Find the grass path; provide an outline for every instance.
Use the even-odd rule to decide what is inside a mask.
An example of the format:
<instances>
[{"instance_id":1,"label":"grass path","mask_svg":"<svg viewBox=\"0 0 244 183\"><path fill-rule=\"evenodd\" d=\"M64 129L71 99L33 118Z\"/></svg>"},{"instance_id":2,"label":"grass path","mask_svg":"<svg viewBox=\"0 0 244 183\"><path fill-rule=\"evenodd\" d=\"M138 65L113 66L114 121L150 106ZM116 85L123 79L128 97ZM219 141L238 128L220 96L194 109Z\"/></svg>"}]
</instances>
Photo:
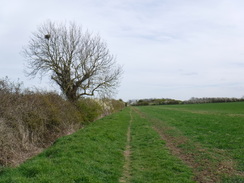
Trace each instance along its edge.
<instances>
[{"instance_id":1,"label":"grass path","mask_svg":"<svg viewBox=\"0 0 244 183\"><path fill-rule=\"evenodd\" d=\"M130 109L130 119L128 127L127 136L127 142L126 147L124 153L125 162L123 168L123 174L121 178L120 177L119 182L130 182L131 175L130 170L131 160L130 155L131 157L131 125L133 120L132 119L132 112Z\"/></svg>"},{"instance_id":2,"label":"grass path","mask_svg":"<svg viewBox=\"0 0 244 183\"><path fill-rule=\"evenodd\" d=\"M79 183L83 182L88 183L114 183L118 182L137 183L162 183L166 182L173 183L193 183L192 179L193 175L191 169L186 166L180 159L172 155L159 135L153 128L152 123L138 114L134 109L128 107L122 111L99 120L93 123L73 134L59 139L54 145L39 155L27 161L16 168L10 168L0 169L0 183Z\"/></svg>"},{"instance_id":3,"label":"grass path","mask_svg":"<svg viewBox=\"0 0 244 183\"><path fill-rule=\"evenodd\" d=\"M147 182L158 183L179 183L177 182L186 183L190 183L194 182L193 177L192 170L188 167L178 158L172 155L165 143L161 138L159 134L154 130L151 121L139 114L137 110L133 107L132 117L133 115L133 121L131 127L131 147L132 151L131 156L131 182L136 183L143 183Z\"/></svg>"}]
</instances>

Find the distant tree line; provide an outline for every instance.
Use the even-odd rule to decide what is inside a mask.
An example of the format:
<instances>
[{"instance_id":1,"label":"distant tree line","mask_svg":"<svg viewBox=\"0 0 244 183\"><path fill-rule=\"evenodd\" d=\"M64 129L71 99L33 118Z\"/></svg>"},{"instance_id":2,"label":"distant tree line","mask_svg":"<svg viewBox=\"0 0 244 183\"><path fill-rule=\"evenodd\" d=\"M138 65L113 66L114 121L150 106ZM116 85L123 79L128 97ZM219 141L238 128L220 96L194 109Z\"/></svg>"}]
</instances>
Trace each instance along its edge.
<instances>
[{"instance_id":1,"label":"distant tree line","mask_svg":"<svg viewBox=\"0 0 244 183\"><path fill-rule=\"evenodd\" d=\"M154 105L161 105L176 104L181 104L182 102L183 101L173 99L163 98L161 99L147 99L133 100L129 100L128 103L129 105L138 106Z\"/></svg>"},{"instance_id":2,"label":"distant tree line","mask_svg":"<svg viewBox=\"0 0 244 183\"><path fill-rule=\"evenodd\" d=\"M183 101L179 100L166 98L159 99L151 98L153 99L148 99L130 100L128 101L128 105L137 106L157 105L165 105L182 104L193 104L210 103L216 103L233 102L239 102L244 101L244 97L240 98L234 98L222 97L218 97L206 98L208 97L200 98L193 97L188 100Z\"/></svg>"},{"instance_id":3,"label":"distant tree line","mask_svg":"<svg viewBox=\"0 0 244 183\"><path fill-rule=\"evenodd\" d=\"M240 98L231 98L223 97L219 97L205 98L207 97L202 98L198 98L192 97L192 98L186 101L184 101L185 104L189 104L204 103L218 103L233 102L237 102L244 101L244 97Z\"/></svg>"}]
</instances>

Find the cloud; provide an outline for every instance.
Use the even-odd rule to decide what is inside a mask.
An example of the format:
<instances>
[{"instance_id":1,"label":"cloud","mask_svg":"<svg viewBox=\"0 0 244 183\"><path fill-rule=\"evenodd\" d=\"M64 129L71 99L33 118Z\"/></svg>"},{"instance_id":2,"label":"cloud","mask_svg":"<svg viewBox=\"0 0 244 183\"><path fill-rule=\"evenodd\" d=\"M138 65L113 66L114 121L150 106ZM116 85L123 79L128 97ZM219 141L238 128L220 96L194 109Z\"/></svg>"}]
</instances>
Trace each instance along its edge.
<instances>
[{"instance_id":1,"label":"cloud","mask_svg":"<svg viewBox=\"0 0 244 183\"><path fill-rule=\"evenodd\" d=\"M243 95L241 91L244 81L242 74L244 59L244 34L244 14L243 10L244 1L238 0L226 0L222 1L214 0L199 1L189 0L182 1L174 0L103 0L96 0L92 1L86 0L79 1L57 0L50 1L46 0L40 1L25 0L21 1L13 0L4 0L4 6L0 6L0 24L2 28L0 32L0 59L1 63L0 70L2 77L6 75L23 80L30 85L36 85L37 80L31 81L27 80L22 72L25 63L20 54L22 48L29 40L32 32L43 22L48 19L55 21L74 21L93 32L98 32L107 43L112 53L116 55L119 64L124 65L125 73L118 97L126 100L141 97L166 97L185 99L195 96L215 96L222 95L239 97ZM40 85L48 87L49 83L42 82Z\"/></svg>"}]
</instances>

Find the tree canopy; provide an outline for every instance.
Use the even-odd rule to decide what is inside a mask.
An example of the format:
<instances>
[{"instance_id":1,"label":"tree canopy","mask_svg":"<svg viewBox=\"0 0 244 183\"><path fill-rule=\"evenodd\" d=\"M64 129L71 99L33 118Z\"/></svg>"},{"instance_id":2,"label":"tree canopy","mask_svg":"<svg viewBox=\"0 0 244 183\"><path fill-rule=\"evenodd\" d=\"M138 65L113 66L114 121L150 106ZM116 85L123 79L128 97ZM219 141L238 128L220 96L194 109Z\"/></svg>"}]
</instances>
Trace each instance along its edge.
<instances>
[{"instance_id":1,"label":"tree canopy","mask_svg":"<svg viewBox=\"0 0 244 183\"><path fill-rule=\"evenodd\" d=\"M75 101L84 96L92 96L96 93L105 95L109 95L115 91L120 81L121 76L123 72L122 67L117 64L114 56L110 52L106 44L99 35L95 35L87 31L83 31L82 28L74 23L67 24L63 23L58 24L54 22L49 21L38 27L37 32L34 32L27 46L25 47L23 52L25 57L28 61L28 76L35 76L39 73L41 77L46 74L49 74L50 78L58 85L69 101Z\"/></svg>"}]
</instances>

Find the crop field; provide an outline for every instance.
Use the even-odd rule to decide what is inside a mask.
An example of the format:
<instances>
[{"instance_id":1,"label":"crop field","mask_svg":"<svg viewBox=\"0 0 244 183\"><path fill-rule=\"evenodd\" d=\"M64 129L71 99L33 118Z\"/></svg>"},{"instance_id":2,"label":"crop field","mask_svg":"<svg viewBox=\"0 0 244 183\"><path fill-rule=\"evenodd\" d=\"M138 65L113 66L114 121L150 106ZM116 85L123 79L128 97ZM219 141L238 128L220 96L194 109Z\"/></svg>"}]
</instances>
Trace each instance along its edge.
<instances>
[{"instance_id":1,"label":"crop field","mask_svg":"<svg viewBox=\"0 0 244 183\"><path fill-rule=\"evenodd\" d=\"M37 156L29 160L15 168L0 168L0 183L5 182L27 183L31 182L70 183L88 182L95 183L114 183L118 182L143 183L156 183L173 182L177 183L204 182L244 182L244 103L202 104L176 105L133 107L128 107L121 111L112 115L102 118L71 135L60 138L49 148Z\"/></svg>"},{"instance_id":2,"label":"crop field","mask_svg":"<svg viewBox=\"0 0 244 183\"><path fill-rule=\"evenodd\" d=\"M187 105L157 106L151 107L139 107L138 110L152 123L154 127L166 142L166 144L173 154L181 159L192 168L196 181L203 182L244 182L244 105L243 101L238 103L193 104Z\"/></svg>"}]
</instances>

